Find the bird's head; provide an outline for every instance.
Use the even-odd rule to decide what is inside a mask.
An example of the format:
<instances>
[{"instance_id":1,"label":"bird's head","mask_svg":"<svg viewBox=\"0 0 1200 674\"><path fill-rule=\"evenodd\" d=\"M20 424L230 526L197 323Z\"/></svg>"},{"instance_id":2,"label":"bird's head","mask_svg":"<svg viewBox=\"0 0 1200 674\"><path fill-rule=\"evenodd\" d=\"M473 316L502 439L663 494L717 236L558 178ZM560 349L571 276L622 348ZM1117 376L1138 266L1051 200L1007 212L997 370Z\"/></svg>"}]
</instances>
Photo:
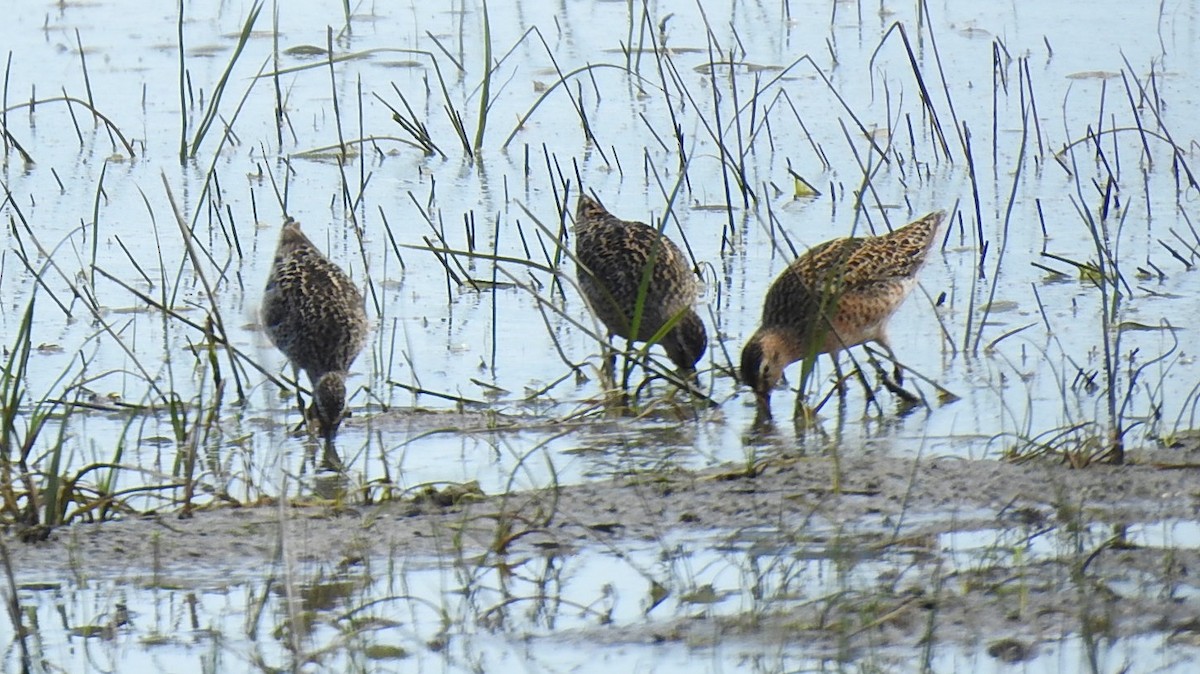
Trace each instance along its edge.
<instances>
[{"instance_id":1,"label":"bird's head","mask_svg":"<svg viewBox=\"0 0 1200 674\"><path fill-rule=\"evenodd\" d=\"M788 355L793 349L786 349L784 336L776 332L759 330L751 338L742 350L740 371L742 382L751 388L755 394L760 417L771 418L770 394L779 381L786 366L795 360Z\"/></svg>"},{"instance_id":2,"label":"bird's head","mask_svg":"<svg viewBox=\"0 0 1200 674\"><path fill-rule=\"evenodd\" d=\"M672 362L681 370L689 372L695 370L696 363L703 357L707 347L707 337L705 328L703 323L695 312L689 309L684 314L676 325L663 339L662 344Z\"/></svg>"},{"instance_id":3,"label":"bird's head","mask_svg":"<svg viewBox=\"0 0 1200 674\"><path fill-rule=\"evenodd\" d=\"M346 397L345 372L334 371L324 374L316 383L313 394L314 398L313 404L320 434L325 440L331 441L346 414Z\"/></svg>"}]
</instances>

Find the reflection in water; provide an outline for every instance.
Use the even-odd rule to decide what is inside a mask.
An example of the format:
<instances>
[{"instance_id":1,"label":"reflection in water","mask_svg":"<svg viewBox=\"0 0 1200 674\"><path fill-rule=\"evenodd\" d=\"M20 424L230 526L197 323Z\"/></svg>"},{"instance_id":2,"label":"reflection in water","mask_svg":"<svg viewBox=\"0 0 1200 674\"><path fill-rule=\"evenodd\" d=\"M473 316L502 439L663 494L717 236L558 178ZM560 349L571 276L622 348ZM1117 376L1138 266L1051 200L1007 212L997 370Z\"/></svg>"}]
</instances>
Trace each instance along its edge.
<instances>
[{"instance_id":1,"label":"reflection in water","mask_svg":"<svg viewBox=\"0 0 1200 674\"><path fill-rule=\"evenodd\" d=\"M1030 613L1059 593L1077 593L1071 568L1080 561L1080 537L1097 542L1110 534L1102 525L1084 530L1020 522L1010 529L967 531L937 537L919 535L925 524L915 524L895 538L890 522L809 524L799 531L764 525L650 542L616 538L582 551L527 544L503 554L465 555L447 562L398 556L380 560L349 554L335 565L294 559L264 570L246 569L232 576L193 570L163 573L147 584L105 582L25 584L18 589L36 658L75 671L240 669L252 663L272 669L342 671L394 661L451 672L492 671L532 661L552 671L609 672L613 662L639 662L638 671L683 671L683 663L705 663L722 670L741 670L746 657L763 659L760 672L821 668L830 661L854 658L909 670L923 661L971 663L972 671L1003 671L1004 658L963 650L953 624L972 621L968 601L995 602L994 582L1006 583L1016 567L1025 575L1024 600ZM1101 601L1094 614L1060 615L1052 621L982 635L995 645L1001 637L1026 648L1029 671L1054 671L1059 667L1102 659L1192 667L1197 653L1163 648L1166 636L1126 636L1110 633L1072 638L1078 620L1096 627L1107 609ZM1161 555L1159 546L1187 533L1190 522L1167 523L1125 532L1131 542L1147 547L1145 561ZM886 647L846 650L850 644L914 644L930 636L932 648ZM1150 581L1149 576L1111 585L1118 593ZM4 656L9 670L21 660L17 649ZM1139 588L1150 595L1165 588Z\"/></svg>"}]
</instances>

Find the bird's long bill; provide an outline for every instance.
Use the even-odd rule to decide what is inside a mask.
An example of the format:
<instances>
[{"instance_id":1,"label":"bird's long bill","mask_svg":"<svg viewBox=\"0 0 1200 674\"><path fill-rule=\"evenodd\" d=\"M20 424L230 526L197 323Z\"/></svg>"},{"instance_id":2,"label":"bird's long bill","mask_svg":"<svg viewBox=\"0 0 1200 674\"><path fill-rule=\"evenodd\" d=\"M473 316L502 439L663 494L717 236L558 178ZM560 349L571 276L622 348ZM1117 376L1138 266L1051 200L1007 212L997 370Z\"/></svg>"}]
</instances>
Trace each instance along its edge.
<instances>
[{"instance_id":1,"label":"bird's long bill","mask_svg":"<svg viewBox=\"0 0 1200 674\"><path fill-rule=\"evenodd\" d=\"M756 401L756 422L771 421L772 417L770 406L770 390L766 391L755 391Z\"/></svg>"}]
</instances>

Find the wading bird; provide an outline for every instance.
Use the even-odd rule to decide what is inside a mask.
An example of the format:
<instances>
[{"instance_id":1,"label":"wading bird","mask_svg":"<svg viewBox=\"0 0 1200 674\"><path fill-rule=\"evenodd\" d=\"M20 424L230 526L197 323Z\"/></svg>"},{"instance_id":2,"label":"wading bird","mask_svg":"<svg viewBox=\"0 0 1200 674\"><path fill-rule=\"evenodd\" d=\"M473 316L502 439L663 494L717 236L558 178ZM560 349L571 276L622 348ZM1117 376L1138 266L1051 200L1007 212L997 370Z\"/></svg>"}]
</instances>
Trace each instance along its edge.
<instances>
[{"instance_id":1,"label":"wading bird","mask_svg":"<svg viewBox=\"0 0 1200 674\"><path fill-rule=\"evenodd\" d=\"M305 418L315 422L319 435L330 444L346 412L346 378L348 369L364 345L367 327L362 295L346 273L322 254L303 233L298 222L289 218L283 226L261 305L262 322L271 341L289 360L297 370L303 370L310 379L314 399Z\"/></svg>"},{"instance_id":2,"label":"wading bird","mask_svg":"<svg viewBox=\"0 0 1200 674\"><path fill-rule=\"evenodd\" d=\"M577 204L575 252L578 264L578 279L583 295L595 314L607 328L610 338L614 333L631 341L648 341L673 321L673 326L659 341L674 364L682 371L691 372L705 352L707 344L706 328L692 307L698 298L700 286L682 251L668 238L644 223L620 220L587 195L581 195ZM641 303L641 316L636 316L640 291L648 268L649 276Z\"/></svg>"},{"instance_id":3,"label":"wading bird","mask_svg":"<svg viewBox=\"0 0 1200 674\"><path fill-rule=\"evenodd\" d=\"M872 340L882 346L895 365L894 375L899 385L903 375L888 340L887 322L917 283L917 276L936 238L946 212L937 211L883 236L841 238L821 243L796 259L771 285L764 302L761 324L741 353L741 378L756 394L759 419L770 419L770 394L789 364L829 352L838 370L837 352Z\"/></svg>"}]
</instances>

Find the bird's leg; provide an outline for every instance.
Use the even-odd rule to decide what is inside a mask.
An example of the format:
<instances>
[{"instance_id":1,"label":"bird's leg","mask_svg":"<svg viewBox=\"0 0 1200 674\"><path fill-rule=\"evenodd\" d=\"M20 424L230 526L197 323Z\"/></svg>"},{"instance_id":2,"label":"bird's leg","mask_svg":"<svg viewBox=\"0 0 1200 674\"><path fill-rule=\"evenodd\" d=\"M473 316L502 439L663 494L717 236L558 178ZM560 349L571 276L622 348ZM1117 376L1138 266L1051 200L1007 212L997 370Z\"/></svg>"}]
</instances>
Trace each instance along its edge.
<instances>
[{"instance_id":1,"label":"bird's leg","mask_svg":"<svg viewBox=\"0 0 1200 674\"><path fill-rule=\"evenodd\" d=\"M817 418L816 409L809 405L806 397L802 391L797 395L793 415L793 422L795 423L797 430L806 430L816 425Z\"/></svg>"},{"instance_id":2,"label":"bird's leg","mask_svg":"<svg viewBox=\"0 0 1200 674\"><path fill-rule=\"evenodd\" d=\"M323 442L323 453L320 467L325 470L342 471L344 468L342 461L333 443L332 437L327 437Z\"/></svg>"},{"instance_id":3,"label":"bird's leg","mask_svg":"<svg viewBox=\"0 0 1200 674\"><path fill-rule=\"evenodd\" d=\"M300 384L299 369L293 365L293 377L296 385L295 394L299 410L302 418L300 423L292 429L291 434L294 436L300 435L310 428L309 424L311 416L315 411L310 407L306 407L304 403Z\"/></svg>"},{"instance_id":4,"label":"bird's leg","mask_svg":"<svg viewBox=\"0 0 1200 674\"><path fill-rule=\"evenodd\" d=\"M880 378L885 388L908 403L913 404L919 403L921 399L916 395L908 391L902 387L903 377L903 370L890 345L885 339L876 340L882 347L893 364L893 374L894 380L888 377L885 371L880 366L879 371Z\"/></svg>"},{"instance_id":5,"label":"bird's leg","mask_svg":"<svg viewBox=\"0 0 1200 674\"><path fill-rule=\"evenodd\" d=\"M907 403L912 404L916 404L921 402L921 398L905 389L896 383L881 368L879 374L884 387Z\"/></svg>"},{"instance_id":6,"label":"bird's leg","mask_svg":"<svg viewBox=\"0 0 1200 674\"><path fill-rule=\"evenodd\" d=\"M302 420L292 428L291 435L298 436L313 434L313 430L315 421L315 407L310 404L307 408L301 403L300 408L302 416Z\"/></svg>"},{"instance_id":7,"label":"bird's leg","mask_svg":"<svg viewBox=\"0 0 1200 674\"><path fill-rule=\"evenodd\" d=\"M765 409L760 406L755 415L755 418L751 427L751 432L756 435L760 433L765 434L770 434L775 431L774 422L769 410L769 407Z\"/></svg>"},{"instance_id":8,"label":"bird's leg","mask_svg":"<svg viewBox=\"0 0 1200 674\"><path fill-rule=\"evenodd\" d=\"M612 343L613 333L608 333L607 339L602 348L602 356L601 377L604 388L609 389L615 388L616 375L615 371L616 361L616 351Z\"/></svg>"},{"instance_id":9,"label":"bird's leg","mask_svg":"<svg viewBox=\"0 0 1200 674\"><path fill-rule=\"evenodd\" d=\"M314 398L310 402L305 413L305 423L309 433L315 435L319 435L320 425L318 421L319 417L314 393Z\"/></svg>"},{"instance_id":10,"label":"bird's leg","mask_svg":"<svg viewBox=\"0 0 1200 674\"><path fill-rule=\"evenodd\" d=\"M633 366L633 362L631 357L634 350L632 338L625 338L625 347L622 356L622 366L621 380L619 386L623 396L627 395L629 388L629 382Z\"/></svg>"},{"instance_id":11,"label":"bird's leg","mask_svg":"<svg viewBox=\"0 0 1200 674\"><path fill-rule=\"evenodd\" d=\"M836 381L835 387L840 399L841 398L844 400L847 388L845 384L846 378L841 368L837 350L829 353L833 364Z\"/></svg>"},{"instance_id":12,"label":"bird's leg","mask_svg":"<svg viewBox=\"0 0 1200 674\"><path fill-rule=\"evenodd\" d=\"M903 369L886 337L875 340L884 350L891 361L893 365L893 375L895 383L898 387L903 384Z\"/></svg>"}]
</instances>

